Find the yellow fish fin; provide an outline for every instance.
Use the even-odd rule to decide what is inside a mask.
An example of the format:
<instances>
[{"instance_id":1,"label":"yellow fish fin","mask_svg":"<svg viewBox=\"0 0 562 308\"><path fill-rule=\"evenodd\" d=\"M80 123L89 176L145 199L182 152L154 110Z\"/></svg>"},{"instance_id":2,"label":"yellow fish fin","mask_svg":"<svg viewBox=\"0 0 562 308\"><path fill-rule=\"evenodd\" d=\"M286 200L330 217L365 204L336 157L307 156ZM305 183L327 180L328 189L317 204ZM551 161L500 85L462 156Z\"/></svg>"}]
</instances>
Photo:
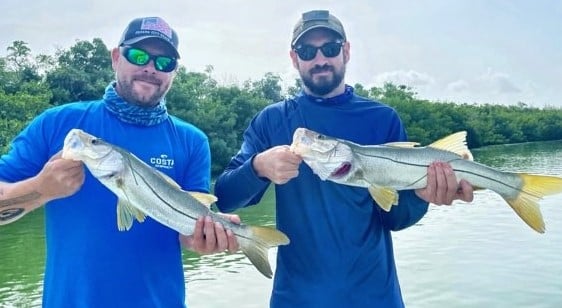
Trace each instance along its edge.
<instances>
[{"instance_id":1,"label":"yellow fish fin","mask_svg":"<svg viewBox=\"0 0 562 308\"><path fill-rule=\"evenodd\" d=\"M140 222L143 222L147 216L142 212L134 207L127 201L119 199L117 206L117 223L119 231L128 231L132 226L134 218L135 219Z\"/></svg>"},{"instance_id":2,"label":"yellow fish fin","mask_svg":"<svg viewBox=\"0 0 562 308\"><path fill-rule=\"evenodd\" d=\"M117 225L119 231L127 231L132 227L133 221L135 218L140 222L144 222L146 215L141 211L132 205L131 204L125 190L123 190L126 196L126 200L118 199L117 208ZM122 186L122 182L118 180L117 184L118 188Z\"/></svg>"},{"instance_id":3,"label":"yellow fish fin","mask_svg":"<svg viewBox=\"0 0 562 308\"><path fill-rule=\"evenodd\" d=\"M211 194L199 192L192 191L188 191L189 194L194 198L206 206L209 207L218 200L217 197Z\"/></svg>"},{"instance_id":4,"label":"yellow fish fin","mask_svg":"<svg viewBox=\"0 0 562 308\"><path fill-rule=\"evenodd\" d=\"M198 192L192 191L188 191L186 192L192 196L192 197L196 199L201 203L208 207L209 207L218 200L217 199L214 195ZM155 170L170 184L174 187L178 189L183 190L182 189L178 183L176 182L170 177L164 173L156 169L153 170Z\"/></svg>"},{"instance_id":5,"label":"yellow fish fin","mask_svg":"<svg viewBox=\"0 0 562 308\"><path fill-rule=\"evenodd\" d=\"M540 233L545 233L545 226L540 209L535 197L524 193L522 193L515 199L510 200L506 200L507 202L522 220L534 230Z\"/></svg>"},{"instance_id":6,"label":"yellow fish fin","mask_svg":"<svg viewBox=\"0 0 562 308\"><path fill-rule=\"evenodd\" d=\"M394 147L407 148L411 148L421 145L417 142L392 142L388 143L385 143L384 146Z\"/></svg>"},{"instance_id":7,"label":"yellow fish fin","mask_svg":"<svg viewBox=\"0 0 562 308\"><path fill-rule=\"evenodd\" d=\"M535 175L522 173L518 175L523 180L523 185L521 188L521 193L514 199L505 199L514 210L531 228L540 233L545 233L545 226L539 206L538 201L542 199L545 196L560 193L562 193L562 178L545 175Z\"/></svg>"},{"instance_id":8,"label":"yellow fish fin","mask_svg":"<svg viewBox=\"0 0 562 308\"><path fill-rule=\"evenodd\" d=\"M373 185L368 188L368 190L371 196L381 208L387 212L389 212L392 206L398 204L398 194L396 190L389 188L381 187Z\"/></svg>"},{"instance_id":9,"label":"yellow fish fin","mask_svg":"<svg viewBox=\"0 0 562 308\"><path fill-rule=\"evenodd\" d=\"M464 159L472 161L473 160L473 156L467 146L466 142L466 138L467 132L465 131L462 131L455 133L438 140L427 146L430 147L454 153L460 156Z\"/></svg>"},{"instance_id":10,"label":"yellow fish fin","mask_svg":"<svg viewBox=\"0 0 562 308\"><path fill-rule=\"evenodd\" d=\"M251 230L252 236L248 238L238 238L241 249L255 267L266 277L271 278L273 273L269 263L268 254L268 248L289 244L290 240L284 233L272 227L248 226Z\"/></svg>"},{"instance_id":11,"label":"yellow fish fin","mask_svg":"<svg viewBox=\"0 0 562 308\"><path fill-rule=\"evenodd\" d=\"M536 175L532 174L520 173L519 176L522 179L523 183L521 190L530 194L535 195L541 198L548 195L554 195L552 194L562 193L562 178L554 176L544 175Z\"/></svg>"}]
</instances>

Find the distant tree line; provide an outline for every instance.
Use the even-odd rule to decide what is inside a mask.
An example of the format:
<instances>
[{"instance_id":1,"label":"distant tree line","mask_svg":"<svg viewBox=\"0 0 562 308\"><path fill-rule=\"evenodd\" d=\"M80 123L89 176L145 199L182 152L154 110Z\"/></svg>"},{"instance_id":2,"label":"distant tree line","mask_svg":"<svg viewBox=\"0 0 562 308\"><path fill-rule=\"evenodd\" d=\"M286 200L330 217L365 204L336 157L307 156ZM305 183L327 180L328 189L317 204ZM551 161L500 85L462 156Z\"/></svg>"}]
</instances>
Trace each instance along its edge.
<instances>
[{"instance_id":1,"label":"distant tree line","mask_svg":"<svg viewBox=\"0 0 562 308\"><path fill-rule=\"evenodd\" d=\"M79 40L70 48L57 50L54 55L33 55L26 42L14 41L7 49L7 57L0 57L0 150L5 153L11 140L34 117L46 108L70 102L100 99L106 86L114 79L109 50L101 39L95 38L91 42ZM410 139L419 142L424 145L453 132L464 130L468 131L468 144L471 149L487 145L562 139L562 109L553 107L533 108L521 103L510 106L483 104L460 104L452 102L436 102L417 98L415 92L410 87L388 83L381 87L366 88L360 84L354 84L357 94L384 102L396 109L405 123ZM240 85L221 85L212 77L213 67L209 66L202 72L189 72L181 65L173 86L167 96L167 105L170 113L196 125L209 136L213 160L212 173L217 176L240 147L243 132L251 119L263 107L300 91L300 84L297 79L289 89L283 89L281 77L269 72L258 80L249 80Z\"/></svg>"}]
</instances>

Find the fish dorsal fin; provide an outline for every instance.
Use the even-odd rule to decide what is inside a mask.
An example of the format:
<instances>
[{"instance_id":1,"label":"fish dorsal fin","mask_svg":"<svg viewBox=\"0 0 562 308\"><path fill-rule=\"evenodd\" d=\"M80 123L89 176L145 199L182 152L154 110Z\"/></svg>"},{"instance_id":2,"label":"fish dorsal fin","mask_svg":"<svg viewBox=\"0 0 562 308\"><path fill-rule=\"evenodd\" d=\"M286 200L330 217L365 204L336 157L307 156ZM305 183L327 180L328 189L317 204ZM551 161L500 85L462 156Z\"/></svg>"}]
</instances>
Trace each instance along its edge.
<instances>
[{"instance_id":1,"label":"fish dorsal fin","mask_svg":"<svg viewBox=\"0 0 562 308\"><path fill-rule=\"evenodd\" d=\"M407 148L411 148L421 145L417 142L392 142L384 144L384 146L394 147Z\"/></svg>"},{"instance_id":2,"label":"fish dorsal fin","mask_svg":"<svg viewBox=\"0 0 562 308\"><path fill-rule=\"evenodd\" d=\"M217 197L211 194L199 192L192 191L188 191L188 192L190 195L201 203L208 207L209 207L218 200Z\"/></svg>"},{"instance_id":3,"label":"fish dorsal fin","mask_svg":"<svg viewBox=\"0 0 562 308\"><path fill-rule=\"evenodd\" d=\"M368 188L368 190L371 196L376 202L384 211L389 212L392 206L398 204L398 194L396 190L389 188L373 185Z\"/></svg>"},{"instance_id":4,"label":"fish dorsal fin","mask_svg":"<svg viewBox=\"0 0 562 308\"><path fill-rule=\"evenodd\" d=\"M128 201L123 199L119 199L117 206L117 223L119 231L128 231L132 226L134 218L135 219L140 222L144 221L146 217L144 213L139 210L131 205Z\"/></svg>"},{"instance_id":5,"label":"fish dorsal fin","mask_svg":"<svg viewBox=\"0 0 562 308\"><path fill-rule=\"evenodd\" d=\"M466 138L467 132L465 131L462 131L455 133L438 140L434 142L427 147L429 147L446 151L454 153L460 156L464 159L472 161L473 160L473 156L467 146L466 142Z\"/></svg>"}]
</instances>

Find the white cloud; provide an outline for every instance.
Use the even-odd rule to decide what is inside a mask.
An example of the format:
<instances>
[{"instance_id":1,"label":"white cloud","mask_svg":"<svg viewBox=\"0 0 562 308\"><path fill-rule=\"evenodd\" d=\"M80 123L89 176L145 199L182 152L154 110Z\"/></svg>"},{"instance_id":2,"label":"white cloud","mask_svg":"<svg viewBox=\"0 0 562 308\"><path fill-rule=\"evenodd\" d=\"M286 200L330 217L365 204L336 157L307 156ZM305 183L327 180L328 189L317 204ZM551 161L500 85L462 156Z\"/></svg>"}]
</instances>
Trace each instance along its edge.
<instances>
[{"instance_id":1,"label":"white cloud","mask_svg":"<svg viewBox=\"0 0 562 308\"><path fill-rule=\"evenodd\" d=\"M487 71L476 79L476 83L479 88L500 94L503 93L518 93L522 90L512 82L510 77L508 74L500 72L495 72L490 67Z\"/></svg>"},{"instance_id":2,"label":"white cloud","mask_svg":"<svg viewBox=\"0 0 562 308\"><path fill-rule=\"evenodd\" d=\"M435 83L434 78L425 73L417 72L413 70L404 71L406 70L398 70L396 71L386 72L376 75L374 79L374 83L379 86L387 82L389 82L400 85L406 85L411 87L416 88L427 86Z\"/></svg>"},{"instance_id":3,"label":"white cloud","mask_svg":"<svg viewBox=\"0 0 562 308\"><path fill-rule=\"evenodd\" d=\"M348 67L347 83L380 86L386 81L410 86L424 99L466 102L513 104L521 101L540 106L548 104L562 107L562 92L558 91L558 84L562 77L562 66L551 63L562 63L561 43L557 30L561 28L560 10L553 9L552 4L518 1L508 11L500 9L504 5L485 2L475 5L471 0L460 0L451 2L435 1L416 2L359 0L348 2L332 0L308 0L190 1L163 0L156 7L151 0L137 0L134 6L118 1L26 0L0 0L0 11L6 12L0 22L0 28L7 29L0 38L0 57L6 55L6 49L15 39L28 42L33 54L43 53L52 54L56 45L66 49L78 40L89 40L100 36L110 49L115 45L128 21L134 17L151 15L163 16L178 31L183 64L191 71L202 71L208 64L215 67L214 75L223 83L235 83L260 78L267 72L279 73L290 86L298 75L292 67L288 54L290 35L295 21L305 10L327 8L342 20L352 45L352 59Z\"/></svg>"},{"instance_id":4,"label":"white cloud","mask_svg":"<svg viewBox=\"0 0 562 308\"><path fill-rule=\"evenodd\" d=\"M470 86L468 82L465 80L456 80L458 81L451 82L446 86L447 90L453 92L464 92L468 90L469 90Z\"/></svg>"}]
</instances>

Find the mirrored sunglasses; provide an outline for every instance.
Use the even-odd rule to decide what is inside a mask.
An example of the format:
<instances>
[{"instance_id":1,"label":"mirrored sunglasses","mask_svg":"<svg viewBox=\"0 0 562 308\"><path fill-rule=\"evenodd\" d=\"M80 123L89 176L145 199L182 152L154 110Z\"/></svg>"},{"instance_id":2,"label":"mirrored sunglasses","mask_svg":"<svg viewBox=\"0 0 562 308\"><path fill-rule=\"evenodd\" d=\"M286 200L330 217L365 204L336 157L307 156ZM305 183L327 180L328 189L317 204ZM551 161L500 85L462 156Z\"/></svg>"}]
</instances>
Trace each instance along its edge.
<instances>
[{"instance_id":1,"label":"mirrored sunglasses","mask_svg":"<svg viewBox=\"0 0 562 308\"><path fill-rule=\"evenodd\" d=\"M176 68L177 64L177 59L173 57L164 56L158 55L160 56L153 55L141 49L128 46L122 47L122 54L129 63L139 66L143 66L147 64L152 60L155 68L157 71L166 72L171 72Z\"/></svg>"}]
</instances>

